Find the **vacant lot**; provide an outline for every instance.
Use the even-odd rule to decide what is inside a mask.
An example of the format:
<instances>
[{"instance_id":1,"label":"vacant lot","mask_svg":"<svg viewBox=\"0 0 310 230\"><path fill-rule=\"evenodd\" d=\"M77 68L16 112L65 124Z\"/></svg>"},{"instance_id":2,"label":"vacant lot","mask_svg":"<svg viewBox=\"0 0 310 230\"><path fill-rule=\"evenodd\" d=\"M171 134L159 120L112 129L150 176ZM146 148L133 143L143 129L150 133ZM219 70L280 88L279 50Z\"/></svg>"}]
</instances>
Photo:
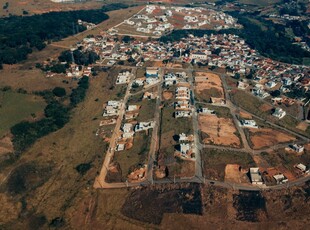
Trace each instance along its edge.
<instances>
[{"instance_id":1,"label":"vacant lot","mask_svg":"<svg viewBox=\"0 0 310 230\"><path fill-rule=\"evenodd\" d=\"M222 145L225 146L240 147L240 140L237 134L237 130L234 124L232 119L219 117L216 115L199 115L198 119L199 123L199 126L202 133L202 141L206 144Z\"/></svg>"},{"instance_id":2,"label":"vacant lot","mask_svg":"<svg viewBox=\"0 0 310 230\"><path fill-rule=\"evenodd\" d=\"M225 168L225 181L227 181L235 183L249 183L250 181L248 176L246 175L248 171L241 168L241 166L237 164L227 164Z\"/></svg>"},{"instance_id":3,"label":"vacant lot","mask_svg":"<svg viewBox=\"0 0 310 230\"><path fill-rule=\"evenodd\" d=\"M250 167L255 166L255 163L252 158L248 153L242 152L225 150L211 149L205 149L201 152L201 156L203 161L204 168L203 171L206 178L211 179L220 180L224 180L225 176L225 169L227 164L236 164L240 165L243 169L247 169Z\"/></svg>"},{"instance_id":4,"label":"vacant lot","mask_svg":"<svg viewBox=\"0 0 310 230\"><path fill-rule=\"evenodd\" d=\"M203 101L208 102L210 101L211 97L224 99L224 93L221 80L219 76L215 74L211 73L203 72L196 72L195 75L195 88L197 93L196 95L199 99Z\"/></svg>"},{"instance_id":5,"label":"vacant lot","mask_svg":"<svg viewBox=\"0 0 310 230\"><path fill-rule=\"evenodd\" d=\"M253 149L261 149L267 147L271 147L276 145L280 143L292 142L292 141L296 140L296 138L283 132L276 130L268 128L260 128L258 129L249 129L250 140L253 147Z\"/></svg>"},{"instance_id":6,"label":"vacant lot","mask_svg":"<svg viewBox=\"0 0 310 230\"><path fill-rule=\"evenodd\" d=\"M151 141L151 132L150 130L148 135L144 132L140 132L135 135L132 148L123 151L115 152L113 161L118 163L120 166L122 177L122 181L126 181L128 174L132 172L135 168L145 164L147 161L148 154Z\"/></svg>"},{"instance_id":7,"label":"vacant lot","mask_svg":"<svg viewBox=\"0 0 310 230\"><path fill-rule=\"evenodd\" d=\"M45 106L45 101L40 96L30 95L12 92L10 90L5 92L0 92L0 137L6 133L12 126L20 122L25 119L34 119L41 114L42 114Z\"/></svg>"}]
</instances>

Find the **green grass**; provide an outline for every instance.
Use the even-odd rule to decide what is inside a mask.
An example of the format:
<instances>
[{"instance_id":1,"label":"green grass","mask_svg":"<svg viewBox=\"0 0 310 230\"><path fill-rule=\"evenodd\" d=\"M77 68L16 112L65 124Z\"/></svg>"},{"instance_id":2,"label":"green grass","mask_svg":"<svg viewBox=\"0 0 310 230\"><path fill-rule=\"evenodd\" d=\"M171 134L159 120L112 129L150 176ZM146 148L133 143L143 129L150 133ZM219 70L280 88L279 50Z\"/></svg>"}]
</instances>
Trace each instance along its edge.
<instances>
[{"instance_id":1,"label":"green grass","mask_svg":"<svg viewBox=\"0 0 310 230\"><path fill-rule=\"evenodd\" d=\"M255 166L255 163L250 154L243 152L233 151L227 150L209 149L205 149L201 152L201 156L203 161L204 169L204 173L207 178L214 178L222 180L224 180L226 163L227 164L238 164L245 168L251 167Z\"/></svg>"},{"instance_id":2,"label":"green grass","mask_svg":"<svg viewBox=\"0 0 310 230\"><path fill-rule=\"evenodd\" d=\"M139 132L135 135L132 148L128 150L117 152L115 152L114 159L114 161L119 163L122 171L122 176L123 180L126 180L127 176L133 167L137 166L139 164L145 164L147 160L150 145L151 141L151 131L153 130L148 130L150 131L148 136L145 132Z\"/></svg>"},{"instance_id":3,"label":"green grass","mask_svg":"<svg viewBox=\"0 0 310 230\"><path fill-rule=\"evenodd\" d=\"M30 118L34 115L44 110L46 104L42 98L38 96L23 94L9 91L1 92L0 97L0 137L6 133L12 126L26 119Z\"/></svg>"}]
</instances>

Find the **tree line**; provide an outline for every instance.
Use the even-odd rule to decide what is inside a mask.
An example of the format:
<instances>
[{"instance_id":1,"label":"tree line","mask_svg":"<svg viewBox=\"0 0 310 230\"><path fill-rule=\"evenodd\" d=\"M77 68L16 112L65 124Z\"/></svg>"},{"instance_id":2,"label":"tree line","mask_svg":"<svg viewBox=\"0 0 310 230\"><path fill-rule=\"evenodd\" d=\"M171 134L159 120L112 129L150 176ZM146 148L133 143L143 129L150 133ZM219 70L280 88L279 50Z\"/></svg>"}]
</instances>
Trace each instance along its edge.
<instances>
[{"instance_id":1,"label":"tree line","mask_svg":"<svg viewBox=\"0 0 310 230\"><path fill-rule=\"evenodd\" d=\"M79 80L77 88L73 90L69 97L70 97L70 105L68 106L64 105L59 98L62 99L66 96L65 88L57 87L52 91L48 91L38 92L37 94L42 96L46 100L47 104L44 111L45 117L38 121L32 122L27 121L23 121L15 125L11 128L11 132L13 135L13 140L14 149L17 154L20 154L32 145L34 144L36 140L52 132L54 132L63 127L65 124L69 122L71 110L79 103L83 101L86 95L86 92L89 86L89 78L85 76Z\"/></svg>"}]
</instances>

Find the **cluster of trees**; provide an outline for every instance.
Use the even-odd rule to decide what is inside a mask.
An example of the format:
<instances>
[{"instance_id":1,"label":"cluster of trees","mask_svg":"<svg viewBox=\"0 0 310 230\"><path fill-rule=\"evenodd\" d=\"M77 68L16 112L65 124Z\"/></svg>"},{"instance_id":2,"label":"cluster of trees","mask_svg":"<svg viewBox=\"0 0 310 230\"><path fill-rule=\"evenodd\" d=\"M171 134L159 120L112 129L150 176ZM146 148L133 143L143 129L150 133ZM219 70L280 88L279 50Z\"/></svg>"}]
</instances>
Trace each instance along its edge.
<instances>
[{"instance_id":1,"label":"cluster of trees","mask_svg":"<svg viewBox=\"0 0 310 230\"><path fill-rule=\"evenodd\" d=\"M28 54L32 52L34 48L38 50L44 49L47 41L56 41L66 37L85 30L85 27L77 24L77 20L80 19L84 21L97 24L109 18L104 12L125 8L129 8L127 4L109 4L102 7L102 9L92 10L83 10L63 12L52 12L39 15L27 16L13 16L0 19L0 69L3 64L14 64L26 59ZM7 7L8 3L4 6Z\"/></svg>"},{"instance_id":2,"label":"cluster of trees","mask_svg":"<svg viewBox=\"0 0 310 230\"><path fill-rule=\"evenodd\" d=\"M277 25L267 21L260 19L260 22L269 29L263 31L262 27L249 20L250 15L242 15L238 12L230 12L234 17L238 18L238 22L243 25L244 29L227 29L218 31L212 30L180 30L174 31L168 35L161 37L159 41L165 42L169 42L178 41L182 38L186 37L190 34L200 37L206 34L210 35L211 33L216 34L220 34L227 33L235 34L243 38L247 43L251 47L256 50L261 54L267 57L283 62L294 64L303 64L303 58L310 57L310 52L305 51L300 47L296 45L292 44L292 40L285 36L285 27L282 25Z\"/></svg>"},{"instance_id":3,"label":"cluster of trees","mask_svg":"<svg viewBox=\"0 0 310 230\"><path fill-rule=\"evenodd\" d=\"M66 95L66 90L60 87L55 88L51 91L45 91L38 94L43 96L47 103L47 105L44 111L45 117L38 121L34 122L24 121L19 123L15 125L11 128L11 132L13 135L13 142L15 151L20 154L22 152L32 145L36 140L52 132L56 131L61 128L69 121L70 117L70 113L71 109L84 99L89 85L88 77L84 76L79 82L77 88L73 90L70 96L70 105L66 106L60 102L59 98L64 98Z\"/></svg>"},{"instance_id":4,"label":"cluster of trees","mask_svg":"<svg viewBox=\"0 0 310 230\"><path fill-rule=\"evenodd\" d=\"M64 62L71 63L74 61L76 65L87 65L95 63L96 61L100 59L100 58L94 51L90 51L82 52L82 51L78 49L73 51L73 56L72 54L70 50L64 51L61 54L58 58L60 62ZM74 59L73 61L72 56Z\"/></svg>"},{"instance_id":5,"label":"cluster of trees","mask_svg":"<svg viewBox=\"0 0 310 230\"><path fill-rule=\"evenodd\" d=\"M85 76L81 78L78 84L78 87L72 91L71 95L70 96L70 100L71 106L75 106L82 101L83 101L86 95L86 92L89 86L89 78Z\"/></svg>"}]
</instances>

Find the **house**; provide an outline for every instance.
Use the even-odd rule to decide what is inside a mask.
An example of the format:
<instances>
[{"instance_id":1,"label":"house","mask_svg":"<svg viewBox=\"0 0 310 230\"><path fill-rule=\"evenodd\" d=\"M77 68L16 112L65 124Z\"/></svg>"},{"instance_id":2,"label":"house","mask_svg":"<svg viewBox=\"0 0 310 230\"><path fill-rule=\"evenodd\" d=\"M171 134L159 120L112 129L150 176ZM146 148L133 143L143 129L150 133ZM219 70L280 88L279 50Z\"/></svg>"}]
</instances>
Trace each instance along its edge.
<instances>
[{"instance_id":1,"label":"house","mask_svg":"<svg viewBox=\"0 0 310 230\"><path fill-rule=\"evenodd\" d=\"M283 110L281 109L283 108L276 108L273 114L272 115L280 119L282 119L286 114L287 113Z\"/></svg>"},{"instance_id":2,"label":"house","mask_svg":"<svg viewBox=\"0 0 310 230\"><path fill-rule=\"evenodd\" d=\"M118 143L116 149L116 151L123 151L125 148L125 144L121 143Z\"/></svg>"},{"instance_id":3,"label":"house","mask_svg":"<svg viewBox=\"0 0 310 230\"><path fill-rule=\"evenodd\" d=\"M183 101L178 101L174 103L175 109L178 110L184 110L188 109L186 110L190 109L190 105L189 101L185 100Z\"/></svg>"},{"instance_id":4,"label":"house","mask_svg":"<svg viewBox=\"0 0 310 230\"><path fill-rule=\"evenodd\" d=\"M309 173L309 168L306 167L308 166L303 165L305 164L300 163L296 165L296 168L300 170L301 172L305 173Z\"/></svg>"},{"instance_id":5,"label":"house","mask_svg":"<svg viewBox=\"0 0 310 230\"><path fill-rule=\"evenodd\" d=\"M256 121L252 120L247 120L244 119L240 120L240 122L241 126L249 128L258 128L257 123L256 125Z\"/></svg>"},{"instance_id":6,"label":"house","mask_svg":"<svg viewBox=\"0 0 310 230\"><path fill-rule=\"evenodd\" d=\"M199 110L198 108L198 113L212 115L210 114L215 115L215 111L213 110L211 110L207 108L200 108Z\"/></svg>"},{"instance_id":7,"label":"house","mask_svg":"<svg viewBox=\"0 0 310 230\"><path fill-rule=\"evenodd\" d=\"M191 59L200 60L207 60L208 58L208 56L204 53L200 51L196 51L198 52L191 53L190 57Z\"/></svg>"},{"instance_id":8,"label":"house","mask_svg":"<svg viewBox=\"0 0 310 230\"><path fill-rule=\"evenodd\" d=\"M154 67L156 68L152 67L150 67L146 69L146 76L147 78L152 77L153 77L157 78L158 76L158 68Z\"/></svg>"},{"instance_id":9,"label":"house","mask_svg":"<svg viewBox=\"0 0 310 230\"><path fill-rule=\"evenodd\" d=\"M128 133L132 131L133 129L133 124L129 123L125 123L122 128L122 131L126 133Z\"/></svg>"},{"instance_id":10,"label":"house","mask_svg":"<svg viewBox=\"0 0 310 230\"><path fill-rule=\"evenodd\" d=\"M143 96L143 99L146 99L151 100L156 98L154 93L150 92L145 92Z\"/></svg>"},{"instance_id":11,"label":"house","mask_svg":"<svg viewBox=\"0 0 310 230\"><path fill-rule=\"evenodd\" d=\"M137 132L147 130L153 128L155 126L155 122L153 121L149 122L139 122L135 127L135 132Z\"/></svg>"},{"instance_id":12,"label":"house","mask_svg":"<svg viewBox=\"0 0 310 230\"><path fill-rule=\"evenodd\" d=\"M138 105L128 105L127 110L128 111L135 111L140 109L140 106Z\"/></svg>"},{"instance_id":13,"label":"house","mask_svg":"<svg viewBox=\"0 0 310 230\"><path fill-rule=\"evenodd\" d=\"M189 100L190 98L190 91L188 87L187 87L181 86L183 87L178 87L176 90L176 99L179 100Z\"/></svg>"},{"instance_id":14,"label":"house","mask_svg":"<svg viewBox=\"0 0 310 230\"><path fill-rule=\"evenodd\" d=\"M276 85L277 84L273 81L269 81L266 83L266 87L271 88L275 87Z\"/></svg>"},{"instance_id":15,"label":"house","mask_svg":"<svg viewBox=\"0 0 310 230\"><path fill-rule=\"evenodd\" d=\"M295 144L293 145L288 146L294 151L298 153L300 153L304 151L304 146Z\"/></svg>"},{"instance_id":16,"label":"house","mask_svg":"<svg viewBox=\"0 0 310 230\"><path fill-rule=\"evenodd\" d=\"M241 81L238 81L238 88L244 90L249 86L249 84Z\"/></svg>"},{"instance_id":17,"label":"house","mask_svg":"<svg viewBox=\"0 0 310 230\"><path fill-rule=\"evenodd\" d=\"M253 185L262 185L263 183L262 177L260 173L259 168L250 168L250 178Z\"/></svg>"},{"instance_id":18,"label":"house","mask_svg":"<svg viewBox=\"0 0 310 230\"><path fill-rule=\"evenodd\" d=\"M189 143L181 143L180 146L180 150L181 154L186 155L191 149L191 147Z\"/></svg>"},{"instance_id":19,"label":"house","mask_svg":"<svg viewBox=\"0 0 310 230\"><path fill-rule=\"evenodd\" d=\"M186 135L185 133L181 133L180 135L179 133L179 141L182 142L193 142L194 140L194 136L192 135Z\"/></svg>"},{"instance_id":20,"label":"house","mask_svg":"<svg viewBox=\"0 0 310 230\"><path fill-rule=\"evenodd\" d=\"M175 114L175 118L190 117L192 116L192 111L176 111Z\"/></svg>"},{"instance_id":21,"label":"house","mask_svg":"<svg viewBox=\"0 0 310 230\"><path fill-rule=\"evenodd\" d=\"M133 137L134 133L133 128L133 124L129 123L125 123L122 128L122 130L124 133L122 135L123 138L129 138Z\"/></svg>"},{"instance_id":22,"label":"house","mask_svg":"<svg viewBox=\"0 0 310 230\"><path fill-rule=\"evenodd\" d=\"M115 101L111 100L107 102L107 104L108 106L119 107L120 103L120 101Z\"/></svg>"},{"instance_id":23,"label":"house","mask_svg":"<svg viewBox=\"0 0 310 230\"><path fill-rule=\"evenodd\" d=\"M288 179L282 174L277 174L272 177L276 180L277 184L282 184L288 182Z\"/></svg>"}]
</instances>

